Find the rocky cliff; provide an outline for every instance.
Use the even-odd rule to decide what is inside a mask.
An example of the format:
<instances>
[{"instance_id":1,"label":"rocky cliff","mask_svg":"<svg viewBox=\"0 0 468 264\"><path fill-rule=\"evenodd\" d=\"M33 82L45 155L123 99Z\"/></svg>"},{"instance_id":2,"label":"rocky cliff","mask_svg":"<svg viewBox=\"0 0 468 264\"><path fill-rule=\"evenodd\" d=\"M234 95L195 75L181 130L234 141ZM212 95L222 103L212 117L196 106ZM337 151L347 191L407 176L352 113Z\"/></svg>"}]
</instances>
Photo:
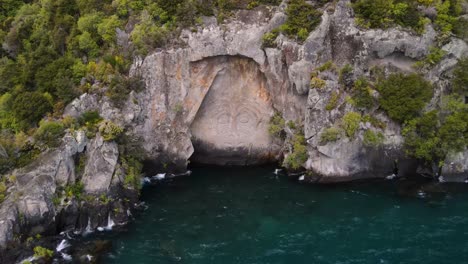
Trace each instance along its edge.
<instances>
[{"instance_id":1,"label":"rocky cliff","mask_svg":"<svg viewBox=\"0 0 468 264\"><path fill-rule=\"evenodd\" d=\"M407 158L402 148L401 126L393 121L378 107L366 110L366 114L387 125L378 128L383 136L383 142L377 146L365 145L364 132L375 125L369 120L360 122L354 137L342 137L332 142L322 142L321 133L338 123L346 113L358 110L346 100L351 91L340 88L341 77L356 81L358 76L368 76L376 65L385 72L415 72L412 64L427 57L438 35L429 24L422 36L397 28L382 30L367 30L357 27L349 0L341 0L324 6L321 24L300 44L281 35L276 40L277 48L263 48L263 35L283 24L286 18L284 3L278 7L262 7L238 11L223 24L218 24L215 18L205 17L197 30L184 30L179 38L183 45L157 51L143 58L135 58L130 74L144 79L145 89L139 92L132 92L126 102L116 107L107 97L96 94L84 94L66 108L65 115L77 117L90 110L97 110L102 117L119 125L141 146L150 174L169 171L177 173L186 171L189 162L226 165L248 165L279 161L291 154L291 143L287 141L297 133L303 134L306 140L307 160L302 165L309 173L306 179L310 181L338 182L361 178L388 176L398 169L401 174L415 172L418 165L417 161ZM137 191L125 185L125 169L119 158L120 153L116 142L107 141L99 134L93 139L88 139L81 131L69 133L64 137L62 147L43 155L36 163L14 172L18 182L8 190L8 198L0 207L0 245L5 246L16 239L16 234L33 234L68 228L85 228L105 225L109 215L121 223L128 220L127 210L135 205ZM468 44L454 37L441 48L446 52L443 59L424 75L432 82L436 91L430 105L436 105L448 83L449 73L461 57L468 55ZM452 156L443 172L447 180L457 181L466 177L466 153L460 153ZM83 192L92 198L79 203L74 199L57 200L57 190L76 180L83 184ZM276 137L269 131L270 121L275 114L281 116L289 125L284 127L284 136ZM353 69L352 73L344 77L335 69L350 64ZM311 78L314 74L322 80L321 89L311 89ZM79 156L87 157L81 172L77 173ZM102 195L109 196L110 202L105 204L98 198ZM316 70L331 60L335 66ZM326 107L334 96L334 108Z\"/></svg>"}]
</instances>

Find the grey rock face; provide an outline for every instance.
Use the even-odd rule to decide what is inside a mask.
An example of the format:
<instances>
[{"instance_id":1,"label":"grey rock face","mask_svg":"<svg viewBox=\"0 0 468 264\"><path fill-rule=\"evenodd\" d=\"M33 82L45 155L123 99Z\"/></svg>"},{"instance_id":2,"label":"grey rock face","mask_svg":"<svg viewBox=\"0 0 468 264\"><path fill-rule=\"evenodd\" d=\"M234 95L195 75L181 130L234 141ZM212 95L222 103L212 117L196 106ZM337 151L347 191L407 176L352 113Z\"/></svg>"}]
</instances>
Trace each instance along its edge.
<instances>
[{"instance_id":1,"label":"grey rock face","mask_svg":"<svg viewBox=\"0 0 468 264\"><path fill-rule=\"evenodd\" d=\"M110 189L115 190L122 181L118 179L113 179L114 173L117 167L117 162L119 154L116 142L105 142L99 134L90 142L83 131L78 131L74 135L68 134L64 136L62 146L43 155L29 166L12 172L16 177L16 183L8 190L9 194L4 202L0 204L0 248L3 248L14 241L15 234L20 234L28 236L56 230L59 218L63 216L62 222L78 228L87 224L87 220L79 221L81 213L91 214L94 206L103 206L99 204L85 206L84 210L78 210L78 205L74 202L70 204L60 205L54 204L54 198L62 195L57 191L78 182L83 183L84 191L97 197L102 194L108 194ZM77 155L86 155L87 159L84 175L79 179L76 173L75 159ZM99 208L99 214L106 214L99 217L92 216L94 226L106 220L111 209L110 204L107 208ZM116 200L115 205L122 207L120 201ZM125 220L120 216L115 215L114 219L120 219ZM79 154L86 151L86 154ZM78 222L80 226L75 226Z\"/></svg>"},{"instance_id":2,"label":"grey rock face","mask_svg":"<svg viewBox=\"0 0 468 264\"><path fill-rule=\"evenodd\" d=\"M23 215L23 220L27 225L28 229L22 231L28 234L31 233L35 234L46 231L53 221L56 212L52 200L54 194L58 186L63 186L74 179L74 167L69 164L78 150L78 145L75 139L70 134L64 137L66 145L43 156L37 161L25 168L13 172L17 180L13 190L10 190L10 194L5 201L1 204L0 215L0 222L4 223L0 229L0 247L4 247L20 229L24 229L24 224L20 223L19 215Z\"/></svg>"},{"instance_id":3,"label":"grey rock face","mask_svg":"<svg viewBox=\"0 0 468 264\"><path fill-rule=\"evenodd\" d=\"M445 165L442 170L442 175L446 178L451 181L462 182L466 182L468 179L468 172L467 174L468 168L468 153L466 150L465 152L457 153L449 155Z\"/></svg>"},{"instance_id":4,"label":"grey rock face","mask_svg":"<svg viewBox=\"0 0 468 264\"><path fill-rule=\"evenodd\" d=\"M105 142L101 135L98 134L94 139L90 141L87 153L87 160L83 177L82 182L84 185L84 190L89 193L97 194L105 193L110 189L112 180L116 167L119 155L117 144L114 142Z\"/></svg>"}]
</instances>

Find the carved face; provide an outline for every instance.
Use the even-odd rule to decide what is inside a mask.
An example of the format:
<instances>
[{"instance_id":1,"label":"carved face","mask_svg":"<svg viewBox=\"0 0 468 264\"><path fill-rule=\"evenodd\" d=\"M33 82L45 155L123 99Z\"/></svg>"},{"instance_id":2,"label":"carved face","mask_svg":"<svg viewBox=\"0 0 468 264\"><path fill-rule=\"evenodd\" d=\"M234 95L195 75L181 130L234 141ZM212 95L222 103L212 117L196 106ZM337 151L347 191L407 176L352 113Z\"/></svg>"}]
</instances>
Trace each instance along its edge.
<instances>
[{"instance_id":1,"label":"carved face","mask_svg":"<svg viewBox=\"0 0 468 264\"><path fill-rule=\"evenodd\" d=\"M269 102L262 97L260 91L265 85L261 74L253 63L245 65L234 63L226 66L224 70L220 71L214 81L200 108L192 125L192 134L197 140L215 145L218 148L242 148L247 149L259 147L263 148L269 145L270 141L267 127L270 115L272 111Z\"/></svg>"},{"instance_id":2,"label":"carved face","mask_svg":"<svg viewBox=\"0 0 468 264\"><path fill-rule=\"evenodd\" d=\"M222 145L229 147L244 146L250 142L249 137L256 133L257 130L262 123L262 121L259 117L259 111L249 104L239 104L231 102L229 103L225 102L221 104L218 103L215 107L219 111L208 114L207 118L211 120L211 127L213 132L215 132L217 137L222 139Z\"/></svg>"}]
</instances>

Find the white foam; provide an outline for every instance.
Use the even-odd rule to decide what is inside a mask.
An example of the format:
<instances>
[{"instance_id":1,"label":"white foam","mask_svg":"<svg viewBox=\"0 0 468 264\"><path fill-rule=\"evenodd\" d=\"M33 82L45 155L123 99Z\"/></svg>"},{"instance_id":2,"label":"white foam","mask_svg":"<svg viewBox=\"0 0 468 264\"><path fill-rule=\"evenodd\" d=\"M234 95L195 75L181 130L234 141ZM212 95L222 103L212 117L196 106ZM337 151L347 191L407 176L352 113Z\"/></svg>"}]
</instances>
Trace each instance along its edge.
<instances>
[{"instance_id":1,"label":"white foam","mask_svg":"<svg viewBox=\"0 0 468 264\"><path fill-rule=\"evenodd\" d=\"M154 176L152 176L152 179L155 180L164 180L166 177L166 173L161 173L159 174L158 174Z\"/></svg>"},{"instance_id":2,"label":"white foam","mask_svg":"<svg viewBox=\"0 0 468 264\"><path fill-rule=\"evenodd\" d=\"M110 214L109 212L108 219L108 223L106 227L104 229L108 231L112 230L112 229L115 225L115 224L110 215Z\"/></svg>"},{"instance_id":3,"label":"white foam","mask_svg":"<svg viewBox=\"0 0 468 264\"><path fill-rule=\"evenodd\" d=\"M72 261L72 256L64 253L61 253L62 257L65 261Z\"/></svg>"},{"instance_id":4,"label":"white foam","mask_svg":"<svg viewBox=\"0 0 468 264\"><path fill-rule=\"evenodd\" d=\"M62 250L71 246L66 239L63 239L56 248L57 253L58 252L61 252Z\"/></svg>"},{"instance_id":5,"label":"white foam","mask_svg":"<svg viewBox=\"0 0 468 264\"><path fill-rule=\"evenodd\" d=\"M91 226L91 220L89 216L88 220L88 224L84 232L83 231L83 235L87 235L93 233L93 230Z\"/></svg>"}]
</instances>

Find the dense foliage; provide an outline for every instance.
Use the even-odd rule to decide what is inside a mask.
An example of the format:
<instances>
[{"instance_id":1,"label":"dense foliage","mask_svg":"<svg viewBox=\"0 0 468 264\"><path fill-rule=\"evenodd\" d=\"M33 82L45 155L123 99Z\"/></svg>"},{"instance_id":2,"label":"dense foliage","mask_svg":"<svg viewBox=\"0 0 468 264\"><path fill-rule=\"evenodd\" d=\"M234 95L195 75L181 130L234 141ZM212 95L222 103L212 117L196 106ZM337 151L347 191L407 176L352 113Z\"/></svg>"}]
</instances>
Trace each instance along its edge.
<instances>
[{"instance_id":1,"label":"dense foliage","mask_svg":"<svg viewBox=\"0 0 468 264\"><path fill-rule=\"evenodd\" d=\"M466 78L466 74L468 67L467 58L459 61L458 65L454 70L453 86L452 93L443 97L440 108L426 112L408 121L404 127L403 132L405 139L405 149L410 156L415 157L428 163L439 166L439 173L449 154L465 150L468 145L468 108L465 99L468 83Z\"/></svg>"},{"instance_id":2,"label":"dense foliage","mask_svg":"<svg viewBox=\"0 0 468 264\"><path fill-rule=\"evenodd\" d=\"M464 104L459 104L460 107L454 111L450 111L445 113L439 112L434 110L426 113L422 116L412 120L408 123L403 132L405 138L405 142L407 153L426 162L433 162L437 164L441 167L447 156L450 153L464 150L468 142L468 110Z\"/></svg>"},{"instance_id":3,"label":"dense foliage","mask_svg":"<svg viewBox=\"0 0 468 264\"><path fill-rule=\"evenodd\" d=\"M291 152L289 153L284 161L283 165L287 168L293 170L298 170L303 167L304 163L306 162L308 158L307 145L306 139L305 139L303 134L296 132L290 140L291 147Z\"/></svg>"},{"instance_id":4,"label":"dense foliage","mask_svg":"<svg viewBox=\"0 0 468 264\"><path fill-rule=\"evenodd\" d=\"M462 12L462 2L465 0L354 0L353 7L356 13L359 24L366 27L375 28L387 28L391 26L398 25L408 28L411 28L417 32L422 33L426 24L433 22L442 33L446 35L453 31L462 34L465 32L460 28L464 21L458 19ZM434 8L437 13L433 16L426 15L422 10L426 8Z\"/></svg>"},{"instance_id":5,"label":"dense foliage","mask_svg":"<svg viewBox=\"0 0 468 264\"><path fill-rule=\"evenodd\" d=\"M281 31L287 35L298 39L303 42L308 36L311 31L321 22L321 18L322 12L319 11L311 5L306 3L305 0L290 0L287 7L286 12L288 17L286 23L281 26Z\"/></svg>"},{"instance_id":6,"label":"dense foliage","mask_svg":"<svg viewBox=\"0 0 468 264\"><path fill-rule=\"evenodd\" d=\"M429 101L432 97L433 94L432 85L419 75L415 74L406 75L399 73L390 75L388 78L378 83L377 88L380 93L380 99L379 101L382 108L386 111L390 118L402 123L417 116L423 108Z\"/></svg>"}]
</instances>

